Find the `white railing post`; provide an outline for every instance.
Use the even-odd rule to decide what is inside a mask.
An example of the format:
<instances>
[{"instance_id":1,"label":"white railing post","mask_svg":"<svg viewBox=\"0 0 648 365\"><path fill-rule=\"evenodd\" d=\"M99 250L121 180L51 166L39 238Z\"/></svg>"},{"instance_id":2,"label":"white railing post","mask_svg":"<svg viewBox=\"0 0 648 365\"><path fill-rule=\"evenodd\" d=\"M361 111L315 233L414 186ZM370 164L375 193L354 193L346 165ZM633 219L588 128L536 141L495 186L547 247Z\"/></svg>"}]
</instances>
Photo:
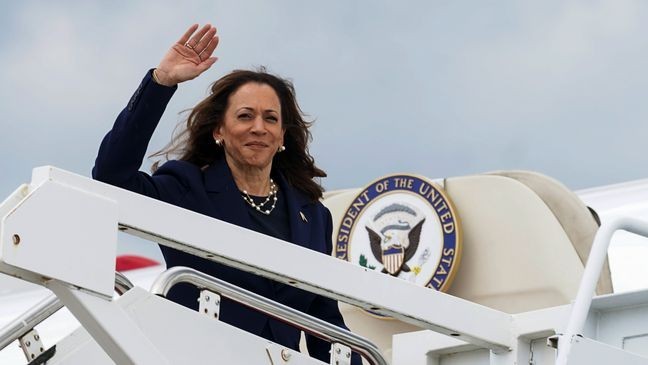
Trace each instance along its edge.
<instances>
[{"instance_id":1,"label":"white railing post","mask_svg":"<svg viewBox=\"0 0 648 365\"><path fill-rule=\"evenodd\" d=\"M617 230L622 230L648 237L648 222L628 217L616 217L601 226L596 235L585 268L577 294L576 299L572 306L572 310L567 327L564 333L558 337L556 365L566 365L574 337L582 334L583 328L588 315L599 277L606 258L608 249L613 235Z\"/></svg>"}]
</instances>

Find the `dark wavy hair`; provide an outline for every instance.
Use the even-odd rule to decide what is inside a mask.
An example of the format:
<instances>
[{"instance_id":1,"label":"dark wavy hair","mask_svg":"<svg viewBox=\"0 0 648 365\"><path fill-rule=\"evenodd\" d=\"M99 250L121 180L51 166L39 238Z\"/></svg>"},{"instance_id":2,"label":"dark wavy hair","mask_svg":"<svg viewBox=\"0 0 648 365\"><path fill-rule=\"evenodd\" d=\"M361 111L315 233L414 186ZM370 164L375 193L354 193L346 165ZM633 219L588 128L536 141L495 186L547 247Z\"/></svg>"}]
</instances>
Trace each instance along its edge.
<instances>
[{"instance_id":1,"label":"dark wavy hair","mask_svg":"<svg viewBox=\"0 0 648 365\"><path fill-rule=\"evenodd\" d=\"M313 139L309 129L312 122L304 120L304 115L296 100L294 86L290 81L266 72L263 67L256 71L246 70L235 70L221 78L212 84L210 94L192 109L186 121L179 124L170 143L150 157L163 156L168 160L170 156L203 167L224 157L224 150L215 145L212 134L213 130L222 124L230 96L246 83L266 84L274 89L280 101L282 117L282 127L285 131L284 140L285 152L275 154L273 161L273 170L278 170L284 175L290 185L306 194L311 200L316 201L322 197L323 189L318 178L325 177L326 173L315 165L313 157L309 154L308 143ZM151 167L154 172L157 168L159 161Z\"/></svg>"}]
</instances>

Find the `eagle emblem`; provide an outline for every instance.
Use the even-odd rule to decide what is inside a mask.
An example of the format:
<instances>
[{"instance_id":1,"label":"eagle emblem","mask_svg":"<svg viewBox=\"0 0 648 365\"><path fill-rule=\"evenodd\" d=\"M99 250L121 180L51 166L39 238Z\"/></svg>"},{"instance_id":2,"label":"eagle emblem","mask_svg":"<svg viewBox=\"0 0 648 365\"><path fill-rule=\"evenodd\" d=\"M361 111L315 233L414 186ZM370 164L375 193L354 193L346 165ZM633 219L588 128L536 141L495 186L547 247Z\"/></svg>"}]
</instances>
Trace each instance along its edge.
<instances>
[{"instance_id":1,"label":"eagle emblem","mask_svg":"<svg viewBox=\"0 0 648 365\"><path fill-rule=\"evenodd\" d=\"M401 271L406 272L412 271L407 264L410 259L414 257L419 244L421 232L425 219L421 219L413 228L409 229L407 224L398 227L399 230L408 230L407 235L407 242L403 242L399 239L399 235L393 233L388 230L382 236L374 231L370 227L365 227L368 233L372 253L377 260L384 266L382 270L383 273L388 273L393 276L397 276Z\"/></svg>"},{"instance_id":2,"label":"eagle emblem","mask_svg":"<svg viewBox=\"0 0 648 365\"><path fill-rule=\"evenodd\" d=\"M410 272L411 270L407 263L414 256L418 249L421 233L425 218L422 219L412 227L409 223L418 216L414 209L404 204L391 204L380 211L373 219L373 224L382 226L379 233L368 226L365 227L369 236L370 247L373 255L383 266L382 273L388 273L393 276L398 276L400 272Z\"/></svg>"}]
</instances>

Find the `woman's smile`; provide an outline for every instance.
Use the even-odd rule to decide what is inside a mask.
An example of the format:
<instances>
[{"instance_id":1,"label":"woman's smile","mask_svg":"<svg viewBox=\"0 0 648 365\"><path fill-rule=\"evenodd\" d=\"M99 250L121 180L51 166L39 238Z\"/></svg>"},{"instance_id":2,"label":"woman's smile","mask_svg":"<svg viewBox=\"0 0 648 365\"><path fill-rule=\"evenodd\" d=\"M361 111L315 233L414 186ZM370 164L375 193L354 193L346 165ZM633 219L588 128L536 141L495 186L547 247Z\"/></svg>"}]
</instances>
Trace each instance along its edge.
<instances>
[{"instance_id":1,"label":"woman's smile","mask_svg":"<svg viewBox=\"0 0 648 365\"><path fill-rule=\"evenodd\" d=\"M252 142L245 143L244 146L256 150L268 148L269 146L268 144L260 141L250 141Z\"/></svg>"}]
</instances>

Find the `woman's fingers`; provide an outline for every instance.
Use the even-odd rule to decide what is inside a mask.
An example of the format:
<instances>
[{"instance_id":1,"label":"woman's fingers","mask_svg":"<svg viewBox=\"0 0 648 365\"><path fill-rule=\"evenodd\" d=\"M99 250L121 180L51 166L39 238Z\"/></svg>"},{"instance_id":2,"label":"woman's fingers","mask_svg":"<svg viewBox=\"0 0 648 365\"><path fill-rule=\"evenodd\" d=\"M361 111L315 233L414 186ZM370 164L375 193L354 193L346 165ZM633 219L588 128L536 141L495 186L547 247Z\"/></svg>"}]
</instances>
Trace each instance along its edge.
<instances>
[{"instance_id":1,"label":"woman's fingers","mask_svg":"<svg viewBox=\"0 0 648 365\"><path fill-rule=\"evenodd\" d=\"M205 48L199 55L199 56L202 62L203 61L209 58L212 54L217 46L219 42L219 37L217 36L213 36Z\"/></svg>"},{"instance_id":2,"label":"woman's fingers","mask_svg":"<svg viewBox=\"0 0 648 365\"><path fill-rule=\"evenodd\" d=\"M187 42L193 33L197 30L199 25L197 24L193 24L193 25L189 27L189 28L178 41L178 44L183 45Z\"/></svg>"},{"instance_id":3,"label":"woman's fingers","mask_svg":"<svg viewBox=\"0 0 648 365\"><path fill-rule=\"evenodd\" d=\"M185 43L189 48L193 49L198 46L198 45L200 41L203 37L212 27L210 24L206 24L199 30Z\"/></svg>"},{"instance_id":4,"label":"woman's fingers","mask_svg":"<svg viewBox=\"0 0 648 365\"><path fill-rule=\"evenodd\" d=\"M202 61L197 67L200 73L204 72L205 71L211 67L218 59L217 57L211 57Z\"/></svg>"},{"instance_id":5,"label":"woman's fingers","mask_svg":"<svg viewBox=\"0 0 648 365\"><path fill-rule=\"evenodd\" d=\"M216 29L215 27L211 27L198 42L197 44L193 46L194 51L199 54L205 50L216 33Z\"/></svg>"}]
</instances>

